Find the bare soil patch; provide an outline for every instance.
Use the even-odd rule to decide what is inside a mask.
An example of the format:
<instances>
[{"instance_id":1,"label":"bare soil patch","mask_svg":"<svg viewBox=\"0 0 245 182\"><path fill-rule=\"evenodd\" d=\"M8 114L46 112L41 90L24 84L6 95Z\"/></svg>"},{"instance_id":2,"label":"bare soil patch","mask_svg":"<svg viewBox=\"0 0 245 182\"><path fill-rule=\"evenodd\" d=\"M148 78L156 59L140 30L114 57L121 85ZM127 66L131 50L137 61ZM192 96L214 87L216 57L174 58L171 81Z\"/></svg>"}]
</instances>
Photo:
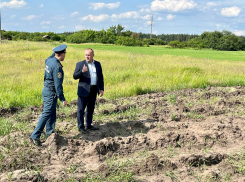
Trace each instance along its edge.
<instances>
[{"instance_id":1,"label":"bare soil patch","mask_svg":"<svg viewBox=\"0 0 245 182\"><path fill-rule=\"evenodd\" d=\"M83 135L76 131L76 124L69 122L68 118L76 121L76 101L72 101L70 105L75 108L71 113L60 112L56 115L63 121L56 123L58 129L44 141L42 147L35 147L29 141L30 132L16 132L0 137L0 154L1 168L0 181L76 181L101 181L200 181L243 181L245 177L245 146L244 142L245 124L245 87L209 87L205 89L190 89L171 92L165 92L141 95L133 97L114 100L98 99L96 107L94 124L100 128L97 132L91 130L89 134ZM34 127L38 116L41 112L40 108L33 106L28 109L32 111L25 120L30 120ZM4 111L0 109L1 113L15 114L8 111Z\"/></svg>"},{"instance_id":2,"label":"bare soil patch","mask_svg":"<svg viewBox=\"0 0 245 182\"><path fill-rule=\"evenodd\" d=\"M12 115L16 113L22 109L19 107L11 107L9 108L0 108L0 117L7 117Z\"/></svg>"}]
</instances>

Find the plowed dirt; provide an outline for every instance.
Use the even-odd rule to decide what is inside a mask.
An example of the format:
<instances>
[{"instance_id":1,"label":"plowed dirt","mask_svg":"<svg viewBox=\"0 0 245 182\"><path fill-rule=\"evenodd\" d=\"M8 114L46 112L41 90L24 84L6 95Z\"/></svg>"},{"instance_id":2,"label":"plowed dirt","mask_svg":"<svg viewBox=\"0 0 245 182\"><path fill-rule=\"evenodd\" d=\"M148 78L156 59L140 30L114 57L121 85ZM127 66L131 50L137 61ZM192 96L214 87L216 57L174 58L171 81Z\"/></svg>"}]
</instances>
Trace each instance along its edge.
<instances>
[{"instance_id":1,"label":"plowed dirt","mask_svg":"<svg viewBox=\"0 0 245 182\"><path fill-rule=\"evenodd\" d=\"M0 137L1 165L0 181L43 181L66 181L71 180L78 181L91 180L112 181L111 176L116 174L119 178L112 178L116 181L232 181L245 181L245 146L244 142L245 124L245 87L209 87L205 89L192 89L169 92L142 95L114 100L98 99L95 112L95 116L103 116L102 119L95 117L94 124L101 129L94 131L90 131L89 134L83 135L78 132L74 123L65 120L69 118L76 121L76 101L72 101L70 105L74 109L70 114L59 113L58 117L63 121L55 123L60 128L47 138L39 148L32 145L29 141L30 132L24 133L14 132L9 135ZM121 115L131 109L138 110L134 120L126 115ZM22 120L32 119L31 124L35 127L39 115L32 113L30 117ZM13 109L8 111L0 109L1 115L7 117L11 114ZM41 109L33 106L29 110L41 113ZM126 174L132 177L120 179ZM64 133L59 132L62 128L68 132Z\"/></svg>"}]
</instances>

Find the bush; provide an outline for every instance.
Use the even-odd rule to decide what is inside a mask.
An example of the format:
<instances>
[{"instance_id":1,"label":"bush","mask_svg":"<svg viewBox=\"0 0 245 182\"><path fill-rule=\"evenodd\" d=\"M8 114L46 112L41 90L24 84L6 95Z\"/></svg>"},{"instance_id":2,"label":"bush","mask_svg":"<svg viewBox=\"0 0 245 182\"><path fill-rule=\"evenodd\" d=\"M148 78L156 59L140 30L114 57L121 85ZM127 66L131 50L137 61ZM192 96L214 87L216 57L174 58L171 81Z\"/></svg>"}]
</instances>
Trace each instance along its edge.
<instances>
[{"instance_id":1,"label":"bush","mask_svg":"<svg viewBox=\"0 0 245 182\"><path fill-rule=\"evenodd\" d=\"M173 48L181 48L188 47L196 49L209 48L225 51L236 51L243 50L245 49L245 45L242 38L237 36L231 32L227 31L221 31L223 32L216 31L214 32L205 32L202 34L197 38L192 39L188 41L182 42L180 42L177 40L169 42L169 44L167 44Z\"/></svg>"},{"instance_id":2,"label":"bush","mask_svg":"<svg viewBox=\"0 0 245 182\"><path fill-rule=\"evenodd\" d=\"M148 39L144 38L146 39L143 39L143 44L145 45L149 44L150 45L166 45L166 42L161 39L154 38Z\"/></svg>"},{"instance_id":3,"label":"bush","mask_svg":"<svg viewBox=\"0 0 245 182\"><path fill-rule=\"evenodd\" d=\"M231 32L225 30L221 32L217 31L211 32L206 32L202 33L200 37L195 40L199 42L199 46L202 47L212 48L217 50L228 51L235 51L242 50L244 49L244 45L241 38L237 36Z\"/></svg>"},{"instance_id":4,"label":"bush","mask_svg":"<svg viewBox=\"0 0 245 182\"><path fill-rule=\"evenodd\" d=\"M168 45L174 48L179 47L177 46L181 43L177 40L173 41L172 41L168 43Z\"/></svg>"},{"instance_id":5,"label":"bush","mask_svg":"<svg viewBox=\"0 0 245 182\"><path fill-rule=\"evenodd\" d=\"M41 37L37 36L39 37L35 37L30 40L33 41L42 41L47 42L48 40L48 39Z\"/></svg>"},{"instance_id":6,"label":"bush","mask_svg":"<svg viewBox=\"0 0 245 182\"><path fill-rule=\"evenodd\" d=\"M141 40L140 39L136 39L129 37L118 36L116 41L115 42L116 45L132 46L142 46L143 44Z\"/></svg>"}]
</instances>

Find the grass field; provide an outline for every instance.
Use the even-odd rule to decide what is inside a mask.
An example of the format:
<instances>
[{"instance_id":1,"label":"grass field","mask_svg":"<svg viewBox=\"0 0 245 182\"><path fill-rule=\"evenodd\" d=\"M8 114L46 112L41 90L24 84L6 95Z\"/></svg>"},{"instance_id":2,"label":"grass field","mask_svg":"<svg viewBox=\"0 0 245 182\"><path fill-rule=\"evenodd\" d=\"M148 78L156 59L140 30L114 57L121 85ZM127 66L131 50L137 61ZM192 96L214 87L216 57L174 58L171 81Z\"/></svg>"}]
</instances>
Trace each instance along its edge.
<instances>
[{"instance_id":1,"label":"grass field","mask_svg":"<svg viewBox=\"0 0 245 182\"><path fill-rule=\"evenodd\" d=\"M218 60L239 61L245 61L245 55L244 51L218 51L207 49L200 50L188 49L174 49L167 47L161 46L141 47L134 47L118 46L114 45L96 44L82 44L78 45L70 45L71 47L84 49L90 46L97 50L103 50L118 51L128 53L140 54L149 55L160 56L164 55L181 56L187 56L193 58L197 58L206 60L207 59Z\"/></svg>"},{"instance_id":2,"label":"grass field","mask_svg":"<svg viewBox=\"0 0 245 182\"><path fill-rule=\"evenodd\" d=\"M104 74L105 88L105 97L111 99L122 97L154 92L176 90L187 88L204 88L208 86L232 86L245 84L244 74L245 66L244 60L245 56L245 52L226 52L207 50L200 50L172 49L161 47L126 47L110 45L92 44L83 44L79 45L68 45L66 58L63 63L65 76L63 85L66 99L69 101L76 99L77 81L72 78L76 63L84 59L84 49L90 47L95 50L95 59L101 62ZM18 41L20 42L11 42L0 44L0 107L5 107L16 106L27 107L31 105L39 105L42 103L41 92L43 85L44 62L47 57L52 54L52 48L58 45L58 43L41 43Z\"/></svg>"},{"instance_id":3,"label":"grass field","mask_svg":"<svg viewBox=\"0 0 245 182\"><path fill-rule=\"evenodd\" d=\"M244 180L245 170L245 154L243 140L245 113L244 87L211 87L207 89L197 89L180 90L186 88L204 88L208 86L232 86L245 84L245 62L234 60L244 56L244 52L229 52L233 59L223 60L223 52L206 50L202 51L173 49L161 47L126 47L96 44L68 45L66 59L63 63L64 67L65 77L63 86L68 102L77 98L77 80L73 80L73 73L77 62L84 59L84 48L92 47L95 51L95 59L102 63L105 82L105 100L101 100L96 105L93 119L93 123L100 128L85 135L78 133L76 116L77 108L76 104L72 104L68 107L57 107L57 120L54 133L46 139L45 130L41 137L43 147L36 147L31 144L29 138L43 109L35 107L27 108L31 105L42 105L41 91L43 87L44 61L52 52L52 48L59 44L56 43L14 42L0 44L0 114L4 111L1 107L21 106L23 109L7 113L0 116L0 181L26 181L30 180L43 181L47 180L56 181L109 181L145 181L149 179L153 181L161 180L166 181L238 181ZM124 96L131 96L146 93L179 90L172 92L140 95L135 97L124 98ZM203 52L212 52L213 58L205 58ZM184 55L178 55L181 51Z\"/></svg>"}]
</instances>

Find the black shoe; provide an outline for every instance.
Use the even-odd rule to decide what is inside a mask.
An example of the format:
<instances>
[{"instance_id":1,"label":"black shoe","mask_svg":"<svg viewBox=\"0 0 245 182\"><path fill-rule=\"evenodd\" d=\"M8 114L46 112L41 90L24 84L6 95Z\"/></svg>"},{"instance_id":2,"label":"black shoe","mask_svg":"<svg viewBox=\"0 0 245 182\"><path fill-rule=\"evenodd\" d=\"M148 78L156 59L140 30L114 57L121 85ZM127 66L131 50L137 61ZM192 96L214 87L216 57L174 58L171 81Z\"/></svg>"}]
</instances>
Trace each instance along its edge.
<instances>
[{"instance_id":1,"label":"black shoe","mask_svg":"<svg viewBox=\"0 0 245 182\"><path fill-rule=\"evenodd\" d=\"M81 134L86 134L90 132L84 129L82 129L80 130Z\"/></svg>"},{"instance_id":2,"label":"black shoe","mask_svg":"<svg viewBox=\"0 0 245 182\"><path fill-rule=\"evenodd\" d=\"M91 125L92 126L86 127L86 130L99 130L99 128L97 127L95 127Z\"/></svg>"},{"instance_id":3,"label":"black shoe","mask_svg":"<svg viewBox=\"0 0 245 182\"><path fill-rule=\"evenodd\" d=\"M37 146L41 146L41 144L40 139L36 139L30 138L31 142L35 145Z\"/></svg>"}]
</instances>

